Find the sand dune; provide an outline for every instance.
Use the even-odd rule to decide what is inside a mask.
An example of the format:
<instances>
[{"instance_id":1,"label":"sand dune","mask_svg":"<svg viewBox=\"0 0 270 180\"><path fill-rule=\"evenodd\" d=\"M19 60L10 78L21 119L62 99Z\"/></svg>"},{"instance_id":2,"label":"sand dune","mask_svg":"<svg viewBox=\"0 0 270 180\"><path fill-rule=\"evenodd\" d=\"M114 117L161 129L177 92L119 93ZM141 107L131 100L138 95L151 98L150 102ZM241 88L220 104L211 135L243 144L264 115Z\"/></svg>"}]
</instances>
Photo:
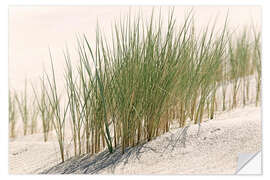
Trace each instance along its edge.
<instances>
[{"instance_id":1,"label":"sand dune","mask_svg":"<svg viewBox=\"0 0 270 180\"><path fill-rule=\"evenodd\" d=\"M238 157L239 153L254 153L261 150L261 108L250 105L243 108L239 108L228 112L222 112L217 115L215 120L206 121L201 126L198 134L198 125L192 125L186 129L186 141L183 137L183 129L176 128L172 129L167 133L149 142L136 147L127 149L123 156L119 150L112 154L108 154L106 151L90 157L87 155L80 157L72 158L61 164L56 140L52 138L48 143L42 143L42 134L37 134L18 138L14 141L9 143L9 173L14 174L47 173L51 174L66 173L112 174L234 174L236 170Z\"/></svg>"},{"instance_id":2,"label":"sand dune","mask_svg":"<svg viewBox=\"0 0 270 180\"><path fill-rule=\"evenodd\" d=\"M231 111L217 112L215 119L202 123L200 127L196 125L191 125L182 129L173 126L169 132L158 137L149 142L137 146L133 148L128 148L124 154L118 148L112 155L105 151L93 156L87 155L79 157L73 157L72 135L69 122L65 123L65 156L67 160L62 164L56 135L51 131L48 142L43 142L42 125L38 122L37 134L23 136L23 125L21 120L15 125L16 139L9 139L9 174L37 174L41 173L50 174L68 173L91 174L235 174L239 153L255 153L261 150L262 143L261 132L261 108L251 105L241 108L243 92L240 87L237 98L238 108ZM106 33L104 37L112 35L106 31L113 27L111 23L130 12L132 17L140 10L146 18L151 16L152 6L143 7L137 6L132 7L124 6L84 6L76 7L11 7L9 13L9 88L18 91L23 90L26 78L38 87L41 73L50 68L48 45L52 50L52 54L55 62L56 80L60 90L64 88L63 74L65 61L62 50L68 45L72 59L77 59L76 45L77 41L76 34L85 32L90 41L95 41L96 37L95 31L97 19L101 19L100 26ZM195 7L187 6L175 6L175 13L178 24L181 24L188 9L194 8L194 12L197 18L193 22L198 25L198 30L214 23L218 29L224 25L228 10L230 10L228 28L232 30L236 29L240 31L244 27L254 23L255 27L260 29L261 19L261 7L257 6L219 6L199 6ZM250 80L250 100L246 104L254 104L256 93L256 79L252 76ZM217 88L217 109L222 109L222 88ZM226 104L231 104L233 84L228 84ZM163 7L162 12L166 14L170 7ZM217 21L214 21L216 15Z\"/></svg>"}]
</instances>

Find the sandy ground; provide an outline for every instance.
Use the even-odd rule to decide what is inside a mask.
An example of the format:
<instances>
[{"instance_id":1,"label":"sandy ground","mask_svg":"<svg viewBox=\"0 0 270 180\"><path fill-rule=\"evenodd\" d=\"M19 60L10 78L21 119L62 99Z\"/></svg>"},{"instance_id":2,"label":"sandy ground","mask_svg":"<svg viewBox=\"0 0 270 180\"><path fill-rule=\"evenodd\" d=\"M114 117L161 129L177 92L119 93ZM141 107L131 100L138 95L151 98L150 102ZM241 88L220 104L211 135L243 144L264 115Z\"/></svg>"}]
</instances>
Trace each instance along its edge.
<instances>
[{"instance_id":1,"label":"sandy ground","mask_svg":"<svg viewBox=\"0 0 270 180\"><path fill-rule=\"evenodd\" d=\"M45 169L49 166L55 165L60 161L58 144L57 141L49 141L45 143L43 141L43 134L36 134L20 137L14 141L9 141L9 174L29 174L36 173L40 172Z\"/></svg>"},{"instance_id":2,"label":"sandy ground","mask_svg":"<svg viewBox=\"0 0 270 180\"><path fill-rule=\"evenodd\" d=\"M9 174L54 173L73 173L106 174L234 174L236 170L238 157L239 153L255 153L261 150L261 108L250 105L243 108L239 108L231 111L218 113L215 119L201 124L199 133L198 134L199 125L192 125L184 129L176 128L165 134L158 137L150 142L141 145L134 148L127 149L123 156L118 149L111 155L106 151L91 157L87 155L79 158L72 158L61 164L58 149L58 145L52 134L48 143L42 143L42 134L36 134L18 138L14 141L9 141Z\"/></svg>"}]
</instances>

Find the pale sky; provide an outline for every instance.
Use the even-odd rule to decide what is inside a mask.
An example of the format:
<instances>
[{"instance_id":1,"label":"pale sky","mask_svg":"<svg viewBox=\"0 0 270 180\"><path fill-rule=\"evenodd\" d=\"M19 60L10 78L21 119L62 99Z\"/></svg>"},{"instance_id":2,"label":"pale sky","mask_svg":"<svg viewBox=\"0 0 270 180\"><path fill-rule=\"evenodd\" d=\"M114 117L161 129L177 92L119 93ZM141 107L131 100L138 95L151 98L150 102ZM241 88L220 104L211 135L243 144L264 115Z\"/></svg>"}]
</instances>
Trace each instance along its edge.
<instances>
[{"instance_id":1,"label":"pale sky","mask_svg":"<svg viewBox=\"0 0 270 180\"><path fill-rule=\"evenodd\" d=\"M148 18L151 14L152 6L11 6L9 9L9 87L21 90L24 85L24 80L26 77L35 83L41 74L42 76L43 66L48 70L50 63L48 47L50 47L54 60L57 72L57 76L62 78L64 57L63 59L63 51L67 45L72 54L76 46L76 33L82 34L85 33L92 42L94 39L97 18L103 32L107 33L111 33L111 26L114 20L119 20L120 16L123 17L127 16L129 12L133 15L141 11L142 16ZM259 28L261 24L261 6L255 6L175 6L174 13L178 23L183 22L185 14L192 8L194 13L196 27L201 27L206 26L208 22L213 20L218 16L217 27L222 26L225 20L227 13L229 9L229 22L232 29L240 29L253 23ZM170 7L161 7L162 14L167 15ZM160 7L156 7L156 12L158 12Z\"/></svg>"}]
</instances>

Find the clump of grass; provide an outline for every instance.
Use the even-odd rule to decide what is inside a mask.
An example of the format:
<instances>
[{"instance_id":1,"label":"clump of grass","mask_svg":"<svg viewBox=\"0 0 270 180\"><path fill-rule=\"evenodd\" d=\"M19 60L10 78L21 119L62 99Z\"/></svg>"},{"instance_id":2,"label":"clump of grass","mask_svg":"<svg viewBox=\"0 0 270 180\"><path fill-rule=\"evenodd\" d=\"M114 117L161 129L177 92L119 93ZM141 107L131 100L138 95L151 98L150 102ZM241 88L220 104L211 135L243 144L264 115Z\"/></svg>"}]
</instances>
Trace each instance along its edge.
<instances>
[{"instance_id":1,"label":"clump of grass","mask_svg":"<svg viewBox=\"0 0 270 180\"><path fill-rule=\"evenodd\" d=\"M18 111L17 113L16 105L15 94L14 92L12 95L11 90L9 90L9 135L11 138L15 138L16 136L16 129L17 115Z\"/></svg>"},{"instance_id":2,"label":"clump of grass","mask_svg":"<svg viewBox=\"0 0 270 180\"><path fill-rule=\"evenodd\" d=\"M155 24L152 16L148 25L142 24L140 18L131 22L130 17L123 22L120 22L120 26L115 25L112 49L110 49L107 43L97 30L96 46L95 51L93 51L87 39L80 44L80 63L86 70L86 74L80 69L81 84L83 84L83 90L89 95L90 103L89 110L84 114L87 116L92 113L89 118L86 118L86 126L92 122L92 126L88 127L92 132L92 145L95 153L100 150L100 140L105 141L109 150L112 151L112 141L110 129L108 124L112 124L114 145L121 144L123 153L126 147L132 146L145 140L149 141L156 135L169 130L169 111L175 104L175 98L184 97L181 103L181 118L180 123L183 127L189 113L186 109L189 103L193 101L194 106L191 111L196 123L200 122L204 112L205 104L212 93L212 113L213 115L215 104L215 92L210 91L216 88L216 85L212 86L217 79L210 77L220 65L225 49L225 27L218 39L212 43L213 31L209 34L206 29L200 40L196 40L192 26L190 26L191 20L187 18L179 33L175 34L175 20L171 12L167 23L168 25L166 31L162 33L161 18L157 24ZM89 59L92 58L95 69L91 70ZM84 102L83 104L87 105L88 98L82 98ZM188 95L195 89L198 93ZM198 99L200 106L195 106ZM181 89L180 94L177 88ZM190 61L185 60L190 57ZM87 56L87 48L89 51ZM87 78L83 77L87 74Z\"/></svg>"},{"instance_id":3,"label":"clump of grass","mask_svg":"<svg viewBox=\"0 0 270 180\"><path fill-rule=\"evenodd\" d=\"M237 104L237 94L242 82L242 104L246 106L246 103L249 99L249 78L248 76L252 73L251 70L251 44L250 40L248 36L247 30L244 30L241 34L240 36L236 37L236 38L233 42L232 37L231 37L229 45L229 54L230 64L231 72L230 70L231 78L230 78L233 82L233 93L232 108L235 108Z\"/></svg>"},{"instance_id":4,"label":"clump of grass","mask_svg":"<svg viewBox=\"0 0 270 180\"><path fill-rule=\"evenodd\" d=\"M243 99L242 100L243 105L246 105L246 103L249 98L249 77L248 77L250 74L250 62L251 56L250 43L248 39L247 30L244 30L244 31L241 36L241 39L238 40L237 46L239 49L239 54L238 56L240 64L240 69L239 73L240 73L238 78L242 78L242 91L243 89L242 95Z\"/></svg>"},{"instance_id":5,"label":"clump of grass","mask_svg":"<svg viewBox=\"0 0 270 180\"><path fill-rule=\"evenodd\" d=\"M23 134L26 135L27 135L29 122L28 123L29 119L29 107L28 103L27 86L27 80L25 80L25 86L24 93L19 97L16 93L15 97L19 111L20 116L23 123Z\"/></svg>"},{"instance_id":6,"label":"clump of grass","mask_svg":"<svg viewBox=\"0 0 270 180\"><path fill-rule=\"evenodd\" d=\"M48 141L48 136L49 132L53 129L52 125L54 110L52 106L50 106L48 96L47 98L45 83L44 75L41 79L41 89L40 94L35 90L34 86L32 86L34 94L35 94L35 98L37 105L37 107L36 108L38 112L37 113L40 117L42 126L42 130L44 139L44 143Z\"/></svg>"},{"instance_id":7,"label":"clump of grass","mask_svg":"<svg viewBox=\"0 0 270 180\"><path fill-rule=\"evenodd\" d=\"M261 99L261 66L261 37L260 33L256 33L254 30L254 37L253 54L253 64L255 69L256 75L256 106L258 106L259 102Z\"/></svg>"}]
</instances>

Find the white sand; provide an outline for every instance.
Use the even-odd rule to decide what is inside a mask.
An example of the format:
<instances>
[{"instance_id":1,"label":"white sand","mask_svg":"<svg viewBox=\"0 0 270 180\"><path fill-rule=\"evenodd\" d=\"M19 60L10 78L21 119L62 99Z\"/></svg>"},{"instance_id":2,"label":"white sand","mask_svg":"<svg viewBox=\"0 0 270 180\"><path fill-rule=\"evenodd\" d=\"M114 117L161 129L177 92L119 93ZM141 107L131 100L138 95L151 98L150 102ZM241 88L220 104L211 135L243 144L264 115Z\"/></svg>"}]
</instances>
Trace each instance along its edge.
<instances>
[{"instance_id":1,"label":"white sand","mask_svg":"<svg viewBox=\"0 0 270 180\"><path fill-rule=\"evenodd\" d=\"M91 158L83 157L79 159L75 158L57 166L46 172L51 173L94 173L109 174L113 173L118 174L232 174L236 171L238 154L241 153L254 153L261 150L261 108L251 105L243 108L239 108L228 112L223 112L217 115L215 120L208 121L202 124L199 135L197 135L198 129L198 125L191 125L187 130L186 147L183 147L182 138L178 138L182 130L177 128L139 147L128 150L123 156L117 152L110 156L105 155L101 153ZM29 135L31 136L19 137L14 141L9 143L9 173L14 174L19 174L40 173L60 162L58 150L58 145L55 139L45 143L42 142L42 134Z\"/></svg>"},{"instance_id":2,"label":"white sand","mask_svg":"<svg viewBox=\"0 0 270 180\"><path fill-rule=\"evenodd\" d=\"M41 171L47 168L52 165L56 164L60 161L58 144L57 141L49 141L45 143L43 141L43 134L33 134L35 135L30 135L18 138L14 141L9 142L9 174L25 174L36 173Z\"/></svg>"}]
</instances>

